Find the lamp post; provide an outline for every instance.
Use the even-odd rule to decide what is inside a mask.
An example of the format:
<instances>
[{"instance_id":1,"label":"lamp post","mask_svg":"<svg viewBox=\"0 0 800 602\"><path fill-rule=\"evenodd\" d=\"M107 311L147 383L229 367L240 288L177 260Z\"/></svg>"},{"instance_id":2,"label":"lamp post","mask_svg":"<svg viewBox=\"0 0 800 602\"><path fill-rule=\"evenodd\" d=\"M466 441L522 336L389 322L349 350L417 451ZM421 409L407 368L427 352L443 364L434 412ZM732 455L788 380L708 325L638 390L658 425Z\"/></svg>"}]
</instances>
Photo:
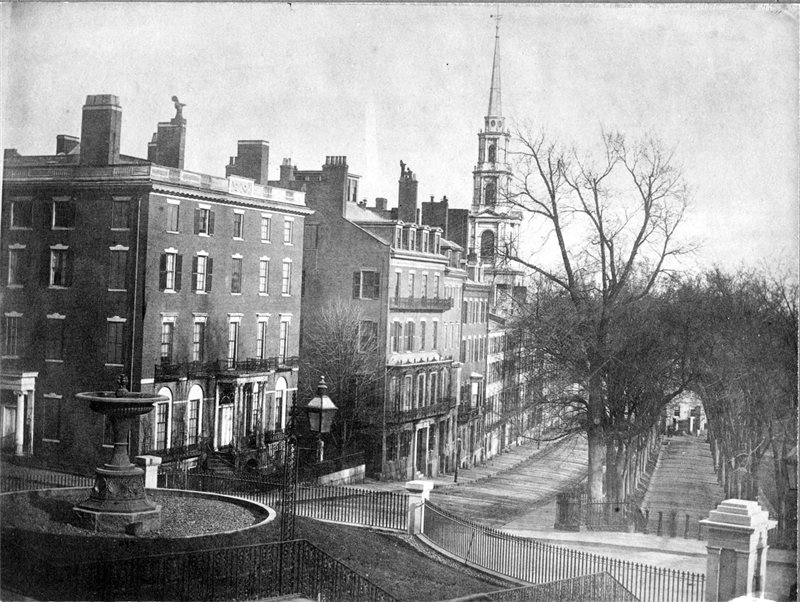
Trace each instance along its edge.
<instances>
[{"instance_id":1,"label":"lamp post","mask_svg":"<svg viewBox=\"0 0 800 602\"><path fill-rule=\"evenodd\" d=\"M301 415L304 410L307 415L310 431L316 435L329 432L337 409L327 394L327 386L323 376L318 384L316 396L309 402L305 408L300 408L293 404L289 417L286 440L283 479L281 522L281 541L294 540L294 527L296 511L296 502L300 448L298 443L296 418Z\"/></svg>"}]
</instances>

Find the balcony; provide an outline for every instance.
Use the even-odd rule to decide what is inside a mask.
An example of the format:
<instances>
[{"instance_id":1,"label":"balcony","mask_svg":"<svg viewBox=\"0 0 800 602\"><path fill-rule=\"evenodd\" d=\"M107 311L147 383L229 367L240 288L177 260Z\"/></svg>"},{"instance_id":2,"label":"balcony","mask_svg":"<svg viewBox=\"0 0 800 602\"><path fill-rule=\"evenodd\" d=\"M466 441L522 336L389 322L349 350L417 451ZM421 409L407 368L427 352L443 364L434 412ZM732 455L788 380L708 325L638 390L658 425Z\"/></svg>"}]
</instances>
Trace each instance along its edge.
<instances>
[{"instance_id":1,"label":"balcony","mask_svg":"<svg viewBox=\"0 0 800 602\"><path fill-rule=\"evenodd\" d=\"M394 297L390 299L390 310L417 311L446 311L453 307L453 298L425 297L420 298L410 297Z\"/></svg>"},{"instance_id":2,"label":"balcony","mask_svg":"<svg viewBox=\"0 0 800 602\"><path fill-rule=\"evenodd\" d=\"M396 424L415 421L446 414L454 405L453 401L449 399L445 399L437 403L407 410L402 410L389 412L386 417L387 423Z\"/></svg>"},{"instance_id":3,"label":"balcony","mask_svg":"<svg viewBox=\"0 0 800 602\"><path fill-rule=\"evenodd\" d=\"M277 356L268 358L250 358L240 361L218 360L211 362L185 362L173 364L163 362L155 364L154 375L154 382L164 382L177 380L181 378L202 378L211 376L228 375L242 373L265 372L290 370L299 366L299 358L295 356L283 358Z\"/></svg>"},{"instance_id":4,"label":"balcony","mask_svg":"<svg viewBox=\"0 0 800 602\"><path fill-rule=\"evenodd\" d=\"M464 424L476 419L483 414L483 408L479 407L460 406L458 414L458 424Z\"/></svg>"}]
</instances>

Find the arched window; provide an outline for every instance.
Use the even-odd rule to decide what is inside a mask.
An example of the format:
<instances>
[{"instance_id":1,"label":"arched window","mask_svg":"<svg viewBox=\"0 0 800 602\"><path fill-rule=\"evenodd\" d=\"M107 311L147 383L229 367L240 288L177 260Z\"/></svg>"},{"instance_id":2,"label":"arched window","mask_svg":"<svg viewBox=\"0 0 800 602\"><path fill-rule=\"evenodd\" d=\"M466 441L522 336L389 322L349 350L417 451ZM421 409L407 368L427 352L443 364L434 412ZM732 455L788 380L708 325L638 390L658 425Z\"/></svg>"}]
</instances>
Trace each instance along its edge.
<instances>
[{"instance_id":1,"label":"arched window","mask_svg":"<svg viewBox=\"0 0 800 602\"><path fill-rule=\"evenodd\" d=\"M167 387L163 387L158 390L158 395L162 395L167 397L169 401L156 403L154 412L155 419L152 450L164 450L168 448L169 444L169 426L170 408L173 397L171 389Z\"/></svg>"},{"instance_id":2,"label":"arched window","mask_svg":"<svg viewBox=\"0 0 800 602\"><path fill-rule=\"evenodd\" d=\"M282 377L279 377L276 382L273 415L275 418L275 431L285 429L286 423L287 384L286 379Z\"/></svg>"},{"instance_id":3,"label":"arched window","mask_svg":"<svg viewBox=\"0 0 800 602\"><path fill-rule=\"evenodd\" d=\"M188 399L188 411L187 442L188 445L197 445L202 427L202 412L203 390L199 385L195 385L190 388Z\"/></svg>"},{"instance_id":4,"label":"arched window","mask_svg":"<svg viewBox=\"0 0 800 602\"><path fill-rule=\"evenodd\" d=\"M493 181L489 181L485 187L485 204L493 208L496 203L496 186Z\"/></svg>"},{"instance_id":5,"label":"arched window","mask_svg":"<svg viewBox=\"0 0 800 602\"><path fill-rule=\"evenodd\" d=\"M480 255L481 259L484 263L493 263L495 258L495 237L494 232L490 230L486 230L481 235Z\"/></svg>"},{"instance_id":6,"label":"arched window","mask_svg":"<svg viewBox=\"0 0 800 602\"><path fill-rule=\"evenodd\" d=\"M492 163L496 162L496 148L494 144L490 144L488 148L488 162Z\"/></svg>"}]
</instances>

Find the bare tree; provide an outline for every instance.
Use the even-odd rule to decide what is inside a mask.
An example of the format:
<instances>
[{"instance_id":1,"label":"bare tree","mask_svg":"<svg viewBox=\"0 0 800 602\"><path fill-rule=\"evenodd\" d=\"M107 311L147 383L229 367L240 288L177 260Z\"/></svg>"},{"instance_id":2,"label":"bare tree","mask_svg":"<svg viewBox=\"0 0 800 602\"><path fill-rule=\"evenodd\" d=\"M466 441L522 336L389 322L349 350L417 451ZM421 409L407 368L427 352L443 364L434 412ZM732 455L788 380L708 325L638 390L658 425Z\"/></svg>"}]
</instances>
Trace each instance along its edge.
<instances>
[{"instance_id":1,"label":"bare tree","mask_svg":"<svg viewBox=\"0 0 800 602\"><path fill-rule=\"evenodd\" d=\"M545 231L543 243L533 256L522 256L512 244L502 250L507 259L521 264L560 291L561 311L570 317L567 349L558 352L554 345L545 361L562 371L561 375L573 387L571 406L580 429L586 433L589 446L589 495L594 498L603 498L603 471L606 463L607 433L617 429L608 378L612 378L613 340L635 305L648 297L671 267L669 260L689 250L676 242L675 233L684 215L688 196L680 168L675 165L673 155L652 137L632 145L620 134L603 133L600 151L593 156L563 151L540 135L532 136L519 131L517 139L516 163L507 202L530 213L534 225Z\"/></svg>"},{"instance_id":2,"label":"bare tree","mask_svg":"<svg viewBox=\"0 0 800 602\"><path fill-rule=\"evenodd\" d=\"M361 428L367 424L379 413L378 401L383 375L381 355L378 351L377 323L365 319L357 307L342 301L334 301L315 313L304 317L300 366L299 385L301 398L308 400L315 394L320 377L324 376L328 389L328 393L338 408L334 424L333 436L338 446L344 448L351 444Z\"/></svg>"}]
</instances>

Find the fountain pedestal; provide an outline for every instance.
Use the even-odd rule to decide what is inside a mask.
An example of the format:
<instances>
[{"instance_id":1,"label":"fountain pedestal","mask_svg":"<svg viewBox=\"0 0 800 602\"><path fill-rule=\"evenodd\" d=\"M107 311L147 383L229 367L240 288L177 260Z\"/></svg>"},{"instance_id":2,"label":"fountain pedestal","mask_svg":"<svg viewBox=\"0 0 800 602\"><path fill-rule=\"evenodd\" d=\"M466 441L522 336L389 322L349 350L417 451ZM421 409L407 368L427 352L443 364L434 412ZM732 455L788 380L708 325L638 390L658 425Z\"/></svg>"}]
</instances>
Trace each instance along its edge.
<instances>
[{"instance_id":1,"label":"fountain pedestal","mask_svg":"<svg viewBox=\"0 0 800 602\"><path fill-rule=\"evenodd\" d=\"M95 482L89 498L73 509L81 525L93 531L119 533L140 534L159 529L161 524L161 507L147 498L144 482L144 471L131 463L128 454L128 437L132 419L150 411L156 401L167 401L167 397L142 393L129 392L122 386L116 391L100 391L76 394L76 398L90 402L91 410L108 416L112 423L114 438L114 451L110 462L96 469Z\"/></svg>"}]
</instances>

